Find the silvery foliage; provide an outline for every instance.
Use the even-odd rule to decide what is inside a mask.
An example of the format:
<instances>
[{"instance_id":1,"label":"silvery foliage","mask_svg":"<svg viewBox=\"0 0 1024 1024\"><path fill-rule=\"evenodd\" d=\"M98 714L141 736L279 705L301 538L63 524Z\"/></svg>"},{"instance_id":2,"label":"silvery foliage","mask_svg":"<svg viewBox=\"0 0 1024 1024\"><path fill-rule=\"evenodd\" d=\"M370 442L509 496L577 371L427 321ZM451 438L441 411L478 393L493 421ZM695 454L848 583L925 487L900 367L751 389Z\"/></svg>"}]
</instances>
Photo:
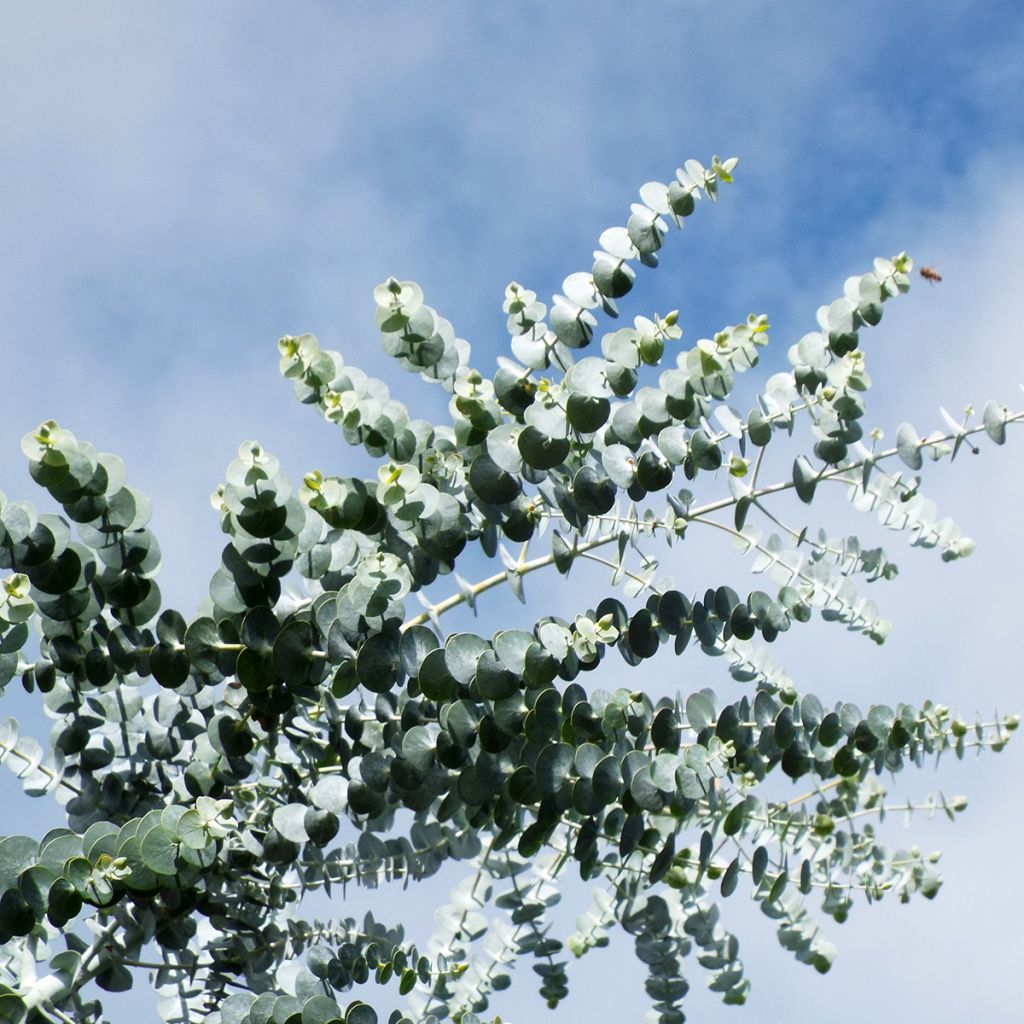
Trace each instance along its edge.
<instances>
[{"instance_id":1,"label":"silvery foliage","mask_svg":"<svg viewBox=\"0 0 1024 1024\"><path fill-rule=\"evenodd\" d=\"M965 723L944 706L830 706L798 690L763 647L814 611L882 644L890 625L857 586L897 575L886 552L811 526L783 523L788 491L808 505L822 485L841 484L854 506L949 560L969 554L973 543L919 491L923 461L953 457L982 433L998 444L1021 415L995 402L923 438L905 424L889 449L861 429L870 382L860 336L909 285L910 258L879 259L818 312L818 328L788 349L790 369L770 376L748 413L727 404L737 375L753 369L768 338L767 317L756 315L687 346L674 312L597 336L598 324L633 287L636 263L655 267L665 234L731 181L735 161L687 162L670 184L645 184L625 226L603 232L591 272L571 274L549 307L516 282L505 293L511 354L490 377L470 365L470 349L411 282L388 280L374 291L385 352L450 394L449 424L414 419L386 388L307 335L280 340L281 371L308 404L381 463L376 480L308 473L295 490L257 441L245 442L213 499L228 541L197 618L162 608L148 499L127 483L123 463L48 421L23 439L32 475L64 514L0 498L0 681L38 692L53 723L49 752L9 719L0 726L0 754L32 795L52 795L66 810L67 828L0 839L0 1018L99 1022L98 990L121 991L147 971L167 1024L373 1024L377 1011L355 996L373 976L397 1009L389 1019L478 1021L516 963L528 962L552 1008L567 994L569 964L624 928L646 968L652 1021L680 1022L690 960L727 1003L743 1003L749 991L736 940L720 923L719 902L739 889L751 892L797 959L827 972L835 954L815 911L843 922L856 896L933 897L940 885L932 857L880 843L872 824L891 809L878 776L970 748L1002 748L1017 718ZM578 560L601 560L613 573L608 596L568 617L543 615L531 631L445 632L444 614L506 584L523 598L525 578L545 568L566 574ZM423 880L450 860L466 864L428 946L417 950L398 924L301 916L306 893ZM740 688L725 698L705 689L675 699L585 686L586 673L611 656L635 667L668 645L678 654L723 656ZM764 584L744 597L725 585L684 594L654 556L706 524L732 534ZM546 917L570 868L594 885L572 934L559 940ZM783 477L763 483L763 458L774 440L804 428L811 438ZM461 556L480 550L496 561L493 573L472 584L455 572ZM778 802L760 794L770 775L808 780L802 795ZM938 796L899 808L957 815L966 801ZM281 586L298 575L310 597L291 598Z\"/></svg>"}]
</instances>

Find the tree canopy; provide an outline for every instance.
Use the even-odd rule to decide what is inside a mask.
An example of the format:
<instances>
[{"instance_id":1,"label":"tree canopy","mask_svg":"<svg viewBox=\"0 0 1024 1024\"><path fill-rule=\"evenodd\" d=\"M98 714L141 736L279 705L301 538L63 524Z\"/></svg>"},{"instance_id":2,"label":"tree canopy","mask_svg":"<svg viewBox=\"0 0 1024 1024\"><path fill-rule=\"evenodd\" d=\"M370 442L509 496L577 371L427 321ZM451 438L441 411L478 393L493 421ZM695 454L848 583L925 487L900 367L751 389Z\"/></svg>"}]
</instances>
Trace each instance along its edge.
<instances>
[{"instance_id":1,"label":"tree canopy","mask_svg":"<svg viewBox=\"0 0 1024 1024\"><path fill-rule=\"evenodd\" d=\"M529 963L551 1008L567 995L571 964L623 928L644 965L653 1021L682 1022L689 959L727 1003L744 1003L749 989L736 937L723 928L718 905L740 888L753 894L793 956L824 974L836 955L819 918L844 921L856 896L933 897L941 884L932 859L915 848L888 850L872 826L888 809L878 777L973 748L1001 749L1019 723L1015 715L965 722L944 706L826 704L791 681L766 646L815 613L881 645L890 627L860 586L896 577L887 551L790 516L835 484L856 508L950 562L970 554L974 544L920 490L924 465L1005 437L1023 416L995 400L924 435L903 423L890 447L862 425L870 383L862 335L911 284L910 257L878 258L817 313L818 329L788 347L789 368L767 377L745 411L734 406L738 376L756 368L771 325L760 313L689 344L674 311L600 333L634 285L638 266L655 267L666 235L731 183L736 160L685 163L669 183L645 183L624 224L601 233L591 270L570 274L549 305L514 281L504 295L511 354L491 374L473 366L471 349L411 281L386 280L373 292L381 346L403 368L450 393L448 422L418 420L387 388L305 334L279 340L280 370L299 398L380 464L374 480L311 469L294 485L256 439L243 442L212 499L227 541L196 616L163 606L156 578L161 559L147 498L129 483L124 463L48 420L23 438L31 475L61 512L0 498L0 683L38 692L53 726L49 751L9 718L0 725L0 754L30 793L59 801L67 827L0 838L0 1020L100 1022L105 1014L96 990L123 991L148 973L167 1024L375 1024L378 1004L397 1006L388 1021L486 1020L515 963ZM349 885L422 881L452 860L464 870L423 949L406 938L403 922L303 916L304 897L322 890L342 903ZM484 610L487 591L505 586L525 601L525 578L542 571L565 574L584 560L610 569L609 591L576 610L540 608L532 630L450 631L444 615L461 605ZM705 526L730 534L764 587L742 594L713 580L675 584L671 555ZM683 657L718 656L738 686L656 697L628 684L626 671L668 648ZM594 890L572 933L559 937L547 918L570 871ZM605 658L618 659L626 685L607 691L586 681ZM457 569L480 554L493 561L491 573L469 583ZM920 806L956 817L966 802L937 795ZM777 799L777 777L804 781L797 797Z\"/></svg>"}]
</instances>

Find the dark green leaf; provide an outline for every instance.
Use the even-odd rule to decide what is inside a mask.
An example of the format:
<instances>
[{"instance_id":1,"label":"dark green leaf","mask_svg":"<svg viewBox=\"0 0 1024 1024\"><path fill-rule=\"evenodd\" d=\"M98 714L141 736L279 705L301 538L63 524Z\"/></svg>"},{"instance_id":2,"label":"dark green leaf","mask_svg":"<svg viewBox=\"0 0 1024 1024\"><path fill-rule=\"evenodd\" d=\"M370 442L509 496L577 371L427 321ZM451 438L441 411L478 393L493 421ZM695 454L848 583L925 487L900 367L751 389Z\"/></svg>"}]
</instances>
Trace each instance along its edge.
<instances>
[{"instance_id":1,"label":"dark green leaf","mask_svg":"<svg viewBox=\"0 0 1024 1024\"><path fill-rule=\"evenodd\" d=\"M400 664L398 636L386 634L373 634L360 646L356 661L356 671L360 682L374 693L386 693L396 684Z\"/></svg>"},{"instance_id":2,"label":"dark green leaf","mask_svg":"<svg viewBox=\"0 0 1024 1024\"><path fill-rule=\"evenodd\" d=\"M832 765L837 774L846 777L856 776L860 770L860 762L854 747L847 745L839 749L833 759Z\"/></svg>"},{"instance_id":3,"label":"dark green leaf","mask_svg":"<svg viewBox=\"0 0 1024 1024\"><path fill-rule=\"evenodd\" d=\"M739 858L734 858L730 863L722 877L720 884L720 893L723 898L729 897L736 889L740 872Z\"/></svg>"},{"instance_id":4,"label":"dark green leaf","mask_svg":"<svg viewBox=\"0 0 1024 1024\"><path fill-rule=\"evenodd\" d=\"M378 1018L376 1013L368 1004L357 1001L349 1005L344 1020L346 1024L377 1024Z\"/></svg>"},{"instance_id":5,"label":"dark green leaf","mask_svg":"<svg viewBox=\"0 0 1024 1024\"><path fill-rule=\"evenodd\" d=\"M793 481L796 492L801 501L808 504L812 501L818 480L817 475L808 461L805 457L801 456L794 461L793 470Z\"/></svg>"},{"instance_id":6,"label":"dark green leaf","mask_svg":"<svg viewBox=\"0 0 1024 1024\"><path fill-rule=\"evenodd\" d=\"M527 426L520 432L517 442L520 453L527 464L537 470L547 470L561 465L568 455L570 444L568 439L548 437L532 426Z\"/></svg>"},{"instance_id":7,"label":"dark green leaf","mask_svg":"<svg viewBox=\"0 0 1024 1024\"><path fill-rule=\"evenodd\" d=\"M543 792L547 794L555 794L571 780L569 774L574 762L574 752L572 747L565 743L556 743L545 747L541 752L537 760L536 771L537 780Z\"/></svg>"},{"instance_id":8,"label":"dark green leaf","mask_svg":"<svg viewBox=\"0 0 1024 1024\"><path fill-rule=\"evenodd\" d=\"M185 651L191 665L200 673L211 674L218 671L218 652L216 648L222 641L215 621L211 618L202 617L192 621L185 634Z\"/></svg>"}]
</instances>

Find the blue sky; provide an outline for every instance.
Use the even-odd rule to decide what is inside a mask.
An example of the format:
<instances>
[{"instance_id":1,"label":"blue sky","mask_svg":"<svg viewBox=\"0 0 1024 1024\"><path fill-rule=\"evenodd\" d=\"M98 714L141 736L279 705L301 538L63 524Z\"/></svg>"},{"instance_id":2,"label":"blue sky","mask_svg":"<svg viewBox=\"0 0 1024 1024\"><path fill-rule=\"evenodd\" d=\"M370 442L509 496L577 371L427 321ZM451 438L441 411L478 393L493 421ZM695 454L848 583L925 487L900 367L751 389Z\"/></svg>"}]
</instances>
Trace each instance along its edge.
<instances>
[{"instance_id":1,"label":"blue sky","mask_svg":"<svg viewBox=\"0 0 1024 1024\"><path fill-rule=\"evenodd\" d=\"M276 338L308 331L390 385L422 415L440 414L445 398L391 365L376 345L371 288L389 275L417 280L487 368L504 349L503 287L513 278L549 297L568 272L587 268L600 230L622 222L643 181L667 179L685 157L740 156L736 185L669 238L660 269L645 272L623 315L678 308L690 341L756 311L770 314L775 344L764 361L771 370L850 275L903 248L944 273L940 287L918 283L867 340L877 390L872 416L891 435L904 417L925 431L941 425L937 411L996 396L1019 408L1024 361L1018 301L1024 241L1024 9L1019 2L814 2L460 3L40 3L0 7L0 308L5 381L0 429L0 487L11 497L38 499L18 447L21 434L50 416L127 461L130 481L151 495L165 562L161 582L170 603L191 612L216 564L221 540L207 498L241 440L257 436L292 471L359 472L368 463L292 397L277 372ZM1016 1019L1016 937L1024 904L1009 864L1023 833L1020 746L979 763L901 777L901 792L967 791L973 804L958 829L918 825L901 841L943 847L946 886L935 904L861 909L834 936L842 956L823 980L777 949L771 927L733 897L727 905L756 988L747 1011L721 1007L706 995L694 967L693 1015L707 1021L761 1017L784 1007L791 1020L859 1021L864 1011L952 1022L971 1012L995 1021ZM839 522L887 543L903 574L879 599L897 627L884 650L819 624L781 646L779 656L804 689L859 701L933 698L969 711L1024 707L1015 656L1022 557L1015 521L1022 495L1020 438L936 474L928 489L980 544L973 559L950 567L830 505ZM627 943L582 970L565 1018L636 1019L645 1004L640 984L607 985L611 958L632 959ZM690 554L680 580L703 565L743 582L742 566L725 548ZM539 1010L525 976L502 1015L523 1021ZM700 685L736 686L712 667L690 664ZM34 718L10 687L0 710ZM572 585L552 592L583 606L588 598Z\"/></svg>"}]
</instances>

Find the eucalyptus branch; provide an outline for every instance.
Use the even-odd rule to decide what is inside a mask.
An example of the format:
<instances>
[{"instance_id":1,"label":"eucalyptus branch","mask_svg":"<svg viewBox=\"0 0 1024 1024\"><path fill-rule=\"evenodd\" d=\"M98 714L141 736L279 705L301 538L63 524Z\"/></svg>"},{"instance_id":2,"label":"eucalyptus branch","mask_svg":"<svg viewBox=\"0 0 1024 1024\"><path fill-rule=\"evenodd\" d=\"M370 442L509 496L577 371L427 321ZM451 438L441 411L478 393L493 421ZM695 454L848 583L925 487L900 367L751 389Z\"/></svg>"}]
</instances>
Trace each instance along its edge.
<instances>
[{"instance_id":1,"label":"eucalyptus branch","mask_svg":"<svg viewBox=\"0 0 1024 1024\"><path fill-rule=\"evenodd\" d=\"M767 445L758 449L758 453L755 460L751 475L751 481L750 486L752 491L756 491L758 479L767 449Z\"/></svg>"},{"instance_id":2,"label":"eucalyptus branch","mask_svg":"<svg viewBox=\"0 0 1024 1024\"><path fill-rule=\"evenodd\" d=\"M10 745L6 745L0 740L0 763L11 754L25 764L32 765L32 770L40 772L48 777L52 783L67 790L76 796L82 796L82 789L41 761L36 761L17 748L16 742Z\"/></svg>"},{"instance_id":3,"label":"eucalyptus branch","mask_svg":"<svg viewBox=\"0 0 1024 1024\"><path fill-rule=\"evenodd\" d=\"M682 329L675 311L594 336L599 317L632 289L637 262L653 267L667 233L732 182L735 160L686 161L669 184L647 182L622 225L601 233L591 269L568 275L549 307L515 282L504 293L512 353L490 378L473 367L469 347L412 282L388 278L372 294L384 352L450 396L445 422L429 424L310 334L280 338L280 370L299 398L379 463L375 480L308 472L296 488L257 440L243 441L211 500L227 543L193 618L162 606L153 578L161 560L146 498L126 482L125 466L51 419L22 438L31 476L61 511L55 516L0 497L0 651L0 691L20 672L54 718L52 762L11 720L0 725L0 752L30 788L60 797L68 826L42 836L0 836L0 961L10 1013L64 1023L103 1015L80 995L92 979L116 989L130 969L154 971L167 1024L219 1014L231 1022L371 1020L369 1006L338 1000L374 975L417 1000L411 1015L471 1018L522 956L535 956L542 996L553 1006L568 992L560 946L543 920L570 862L608 885L569 942L579 956L617 922L634 937L656 1017L682 1020L682 960L692 949L726 1003L744 1002L749 984L718 909L745 873L785 947L824 972L835 956L803 899L820 890L825 912L841 921L854 892L935 895L939 878L917 851L890 855L874 834L884 814L963 810L962 799L888 800L873 775L976 749L1001 750L1020 723L1014 715L969 724L938 704L859 707L800 693L763 647L818 605L880 640L885 631L848 576L890 574L881 551L787 527L773 497L791 492L810 505L821 483L844 484L851 501L952 560L972 546L889 462L896 456L916 474L926 457L952 457L983 429L997 445L1024 416L990 401L975 427L943 414L949 430L922 438L904 424L888 450L860 446L867 377L859 336L910 283L908 255L878 260L818 313L819 328L789 348L790 371L771 375L746 419L727 404L737 375L756 367L769 323L755 315L662 359ZM305 897L334 884L421 880L449 858L473 863L439 923L428 957L383 924L306 920ZM540 610L529 629L446 630L441 617L506 583L524 600L523 578L551 567L567 574L576 557L609 568L638 608L599 591L570 622L562 608ZM718 586L684 594L661 576L653 545L685 543L691 524L712 526L755 552L753 569L786 577L776 596ZM604 690L588 672L615 649L629 669L667 650L684 657L723 656L741 692L725 702L707 687L666 699L619 680ZM767 447L802 414L811 438L785 478L765 484ZM502 570L468 583L459 574L473 549L501 559ZM796 797L767 803L761 796L772 773L801 781ZM753 508L783 530L764 541L742 525ZM281 591L296 572L310 583L301 600ZM64 931L69 949L52 957L43 940ZM445 576L459 588L436 601L425 596ZM480 912L492 905L510 914L489 921ZM406 613L411 593L425 610Z\"/></svg>"},{"instance_id":4,"label":"eucalyptus branch","mask_svg":"<svg viewBox=\"0 0 1024 1024\"><path fill-rule=\"evenodd\" d=\"M438 603L429 606L429 610L405 622L401 628L403 633L414 626L423 624L430 621L432 617L437 617L454 608L505 582L508 578L505 571L488 577L469 587L467 591L454 594ZM516 569L517 575L524 576L554 564L555 560L554 554L548 554L526 562ZM618 533L610 533L580 545L576 552L581 555L612 542L618 538Z\"/></svg>"},{"instance_id":5,"label":"eucalyptus branch","mask_svg":"<svg viewBox=\"0 0 1024 1024\"><path fill-rule=\"evenodd\" d=\"M829 589L824 583L809 576L800 569L787 565L783 565L792 579L798 579L813 590L811 592L823 592L826 597L826 608L830 607L833 602L839 605L847 617L843 619L852 628L859 625L868 630L875 624L846 602L840 600L836 589ZM772 552L750 537L724 523L705 517L693 516L689 521L716 528L743 542L748 550L753 549L768 557L773 557Z\"/></svg>"},{"instance_id":6,"label":"eucalyptus branch","mask_svg":"<svg viewBox=\"0 0 1024 1024\"><path fill-rule=\"evenodd\" d=\"M620 573L628 578L641 585L642 590L649 589L656 594L660 592L652 582L637 574L621 565L600 557L589 552L580 552L578 556L602 565L610 569L616 574Z\"/></svg>"},{"instance_id":7,"label":"eucalyptus branch","mask_svg":"<svg viewBox=\"0 0 1024 1024\"><path fill-rule=\"evenodd\" d=\"M97 973L97 969L90 970L90 965L102 952L106 951L109 942L121 926L117 919L113 919L104 926L97 934L94 940L83 954L68 986L68 991L75 993Z\"/></svg>"}]
</instances>

